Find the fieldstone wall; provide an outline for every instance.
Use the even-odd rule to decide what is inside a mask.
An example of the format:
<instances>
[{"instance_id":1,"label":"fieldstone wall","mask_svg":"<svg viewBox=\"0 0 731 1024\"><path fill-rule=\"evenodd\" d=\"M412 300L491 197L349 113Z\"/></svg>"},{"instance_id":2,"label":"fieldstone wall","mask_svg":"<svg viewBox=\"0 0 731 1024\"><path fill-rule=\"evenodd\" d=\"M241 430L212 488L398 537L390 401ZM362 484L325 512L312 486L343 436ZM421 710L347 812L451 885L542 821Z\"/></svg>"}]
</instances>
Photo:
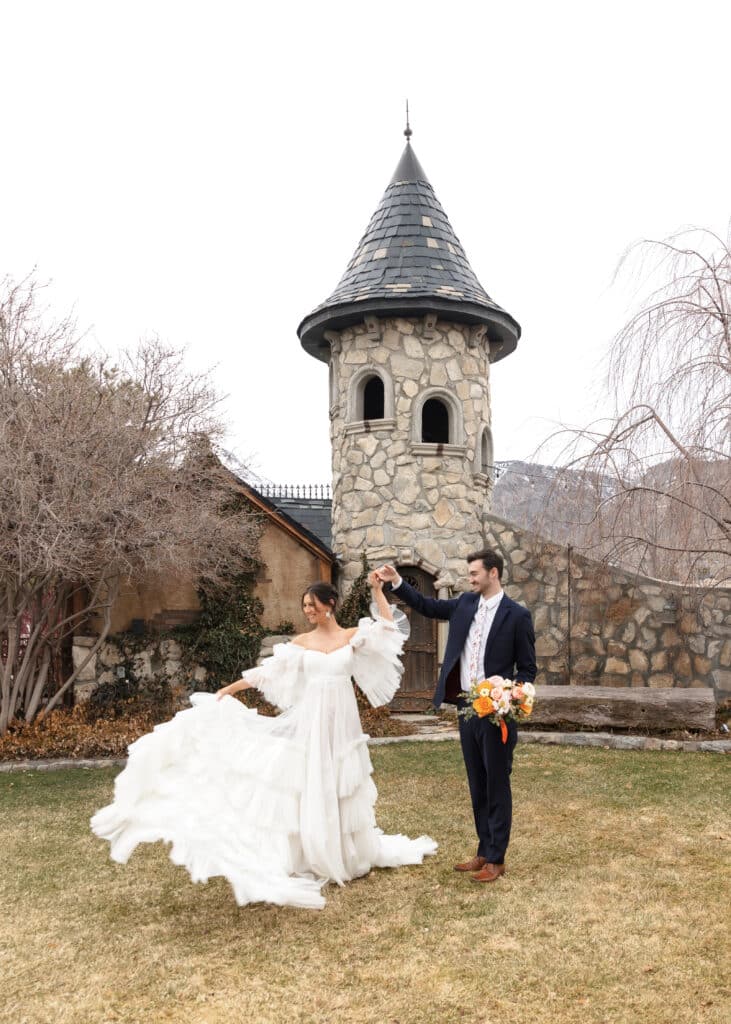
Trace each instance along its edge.
<instances>
[{"instance_id":1,"label":"fieldstone wall","mask_svg":"<svg viewBox=\"0 0 731 1024\"><path fill-rule=\"evenodd\" d=\"M207 673L202 665L183 668L181 647L173 638L163 638L149 641L145 647L123 638L109 638L87 664L74 684L74 698L76 703L83 703L99 685L122 679L134 679L143 686L153 684L157 681L170 683L174 696L183 697L206 679ZM74 668L82 662L96 642L96 637L74 636L72 651Z\"/></svg>"},{"instance_id":2,"label":"fieldstone wall","mask_svg":"<svg viewBox=\"0 0 731 1024\"><path fill-rule=\"evenodd\" d=\"M555 544L551 544L491 514L484 519L486 543L502 553L506 566L504 581L506 594L526 605L533 612L539 673L536 682L543 684L618 687L711 687L718 701L731 697L731 589L684 587L607 568Z\"/></svg>"},{"instance_id":3,"label":"fieldstone wall","mask_svg":"<svg viewBox=\"0 0 731 1024\"><path fill-rule=\"evenodd\" d=\"M360 572L359 553L365 549L372 564L384 559L402 564L418 564L437 577L438 589L452 587L463 574L465 556L482 542L482 517L488 509L491 483L480 461L482 436L490 423L489 358L483 328L438 321L434 318L366 319L365 323L326 335L331 345L331 435L333 466L333 548L342 567L341 578L345 588ZM437 398L450 409L450 444L427 444L421 442L421 407L430 398ZM384 381L385 397L384 419L364 421L361 389L374 372Z\"/></svg>"}]
</instances>

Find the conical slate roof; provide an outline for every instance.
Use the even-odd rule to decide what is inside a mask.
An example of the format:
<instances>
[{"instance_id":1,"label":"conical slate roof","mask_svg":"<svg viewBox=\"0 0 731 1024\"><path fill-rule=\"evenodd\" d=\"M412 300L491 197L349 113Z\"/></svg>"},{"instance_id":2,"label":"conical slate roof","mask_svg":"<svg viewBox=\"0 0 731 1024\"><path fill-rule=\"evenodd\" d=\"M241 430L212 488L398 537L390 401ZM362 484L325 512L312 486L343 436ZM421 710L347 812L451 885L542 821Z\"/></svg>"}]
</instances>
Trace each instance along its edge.
<instances>
[{"instance_id":1,"label":"conical slate roof","mask_svg":"<svg viewBox=\"0 0 731 1024\"><path fill-rule=\"evenodd\" d=\"M408 140L395 172L340 282L330 297L303 320L297 329L302 344L309 353L327 362L331 348L323 336L326 330L339 329L363 320L365 315L394 316L418 316L430 312L458 322L486 325L488 339L497 343L493 349L495 359L502 358L515 349L520 333L520 325L490 298L479 282Z\"/></svg>"}]
</instances>

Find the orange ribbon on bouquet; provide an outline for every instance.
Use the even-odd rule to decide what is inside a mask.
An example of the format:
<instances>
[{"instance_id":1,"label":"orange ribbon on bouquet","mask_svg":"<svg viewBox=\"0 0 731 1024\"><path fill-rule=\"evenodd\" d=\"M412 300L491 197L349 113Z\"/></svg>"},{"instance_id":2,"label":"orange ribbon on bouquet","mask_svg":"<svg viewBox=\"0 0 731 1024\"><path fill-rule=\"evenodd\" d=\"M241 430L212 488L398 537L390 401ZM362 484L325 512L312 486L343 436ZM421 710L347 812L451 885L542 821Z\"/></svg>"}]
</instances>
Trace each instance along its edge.
<instances>
[{"instance_id":1,"label":"orange ribbon on bouquet","mask_svg":"<svg viewBox=\"0 0 731 1024\"><path fill-rule=\"evenodd\" d=\"M504 745L507 741L508 735L508 731L507 726L504 719L501 716L500 721L500 729L502 738L502 742Z\"/></svg>"}]
</instances>

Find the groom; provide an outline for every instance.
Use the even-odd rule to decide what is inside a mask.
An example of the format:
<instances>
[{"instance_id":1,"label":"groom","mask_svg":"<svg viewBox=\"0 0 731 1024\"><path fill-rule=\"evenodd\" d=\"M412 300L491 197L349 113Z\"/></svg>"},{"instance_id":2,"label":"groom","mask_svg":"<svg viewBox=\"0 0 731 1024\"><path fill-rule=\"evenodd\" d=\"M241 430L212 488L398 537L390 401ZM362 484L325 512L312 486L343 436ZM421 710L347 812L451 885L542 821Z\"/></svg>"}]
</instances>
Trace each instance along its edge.
<instances>
[{"instance_id":1,"label":"groom","mask_svg":"<svg viewBox=\"0 0 731 1024\"><path fill-rule=\"evenodd\" d=\"M534 631L530 612L504 594L501 584L504 560L496 552L486 549L467 555L468 573L471 591L449 601L426 597L404 580L392 565L383 565L376 572L407 605L428 618L448 620L450 624L444 659L433 700L437 709L443 702L456 704L459 710L467 705L466 694L473 682L494 675L513 680L533 682L536 672ZM454 870L472 873L472 881L485 883L494 881L505 873L505 855L509 840L512 815L510 775L517 732L515 721L509 721L507 742L503 744L500 729L487 719L475 716L465 719L459 715L459 730L478 839L477 855L456 865Z\"/></svg>"}]
</instances>

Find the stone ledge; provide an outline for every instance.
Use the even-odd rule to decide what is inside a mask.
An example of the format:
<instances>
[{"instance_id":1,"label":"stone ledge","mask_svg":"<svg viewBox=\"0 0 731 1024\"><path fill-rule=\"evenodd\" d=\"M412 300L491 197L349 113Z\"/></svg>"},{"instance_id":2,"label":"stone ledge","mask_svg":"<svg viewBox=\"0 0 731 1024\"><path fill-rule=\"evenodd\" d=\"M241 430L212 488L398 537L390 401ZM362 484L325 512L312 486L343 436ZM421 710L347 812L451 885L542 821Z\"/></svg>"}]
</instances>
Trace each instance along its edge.
<instances>
[{"instance_id":1,"label":"stone ledge","mask_svg":"<svg viewBox=\"0 0 731 1024\"><path fill-rule=\"evenodd\" d=\"M605 749L677 752L695 752L731 754L731 740L710 740L688 741L666 740L650 737L618 735L607 733L572 733L529 731L520 730L518 738L519 743L587 747L597 747ZM25 771L48 771L75 768L88 769L126 766L126 758L73 760L69 759L7 762L0 763L0 774ZM460 739L456 730L440 734L420 734L397 737L369 738L369 746L377 746L403 742L440 742Z\"/></svg>"},{"instance_id":2,"label":"stone ledge","mask_svg":"<svg viewBox=\"0 0 731 1024\"><path fill-rule=\"evenodd\" d=\"M548 745L565 745L585 747L600 747L605 749L698 752L731 753L731 740L712 740L682 741L649 737L620 735L599 732L591 733L572 733L529 731L519 731L519 743L538 743Z\"/></svg>"},{"instance_id":3,"label":"stone ledge","mask_svg":"<svg viewBox=\"0 0 731 1024\"><path fill-rule=\"evenodd\" d=\"M0 773L6 773L26 771L47 771L67 769L90 769L114 767L125 767L127 758L100 758L98 759L65 759L49 760L0 762Z\"/></svg>"}]
</instances>

